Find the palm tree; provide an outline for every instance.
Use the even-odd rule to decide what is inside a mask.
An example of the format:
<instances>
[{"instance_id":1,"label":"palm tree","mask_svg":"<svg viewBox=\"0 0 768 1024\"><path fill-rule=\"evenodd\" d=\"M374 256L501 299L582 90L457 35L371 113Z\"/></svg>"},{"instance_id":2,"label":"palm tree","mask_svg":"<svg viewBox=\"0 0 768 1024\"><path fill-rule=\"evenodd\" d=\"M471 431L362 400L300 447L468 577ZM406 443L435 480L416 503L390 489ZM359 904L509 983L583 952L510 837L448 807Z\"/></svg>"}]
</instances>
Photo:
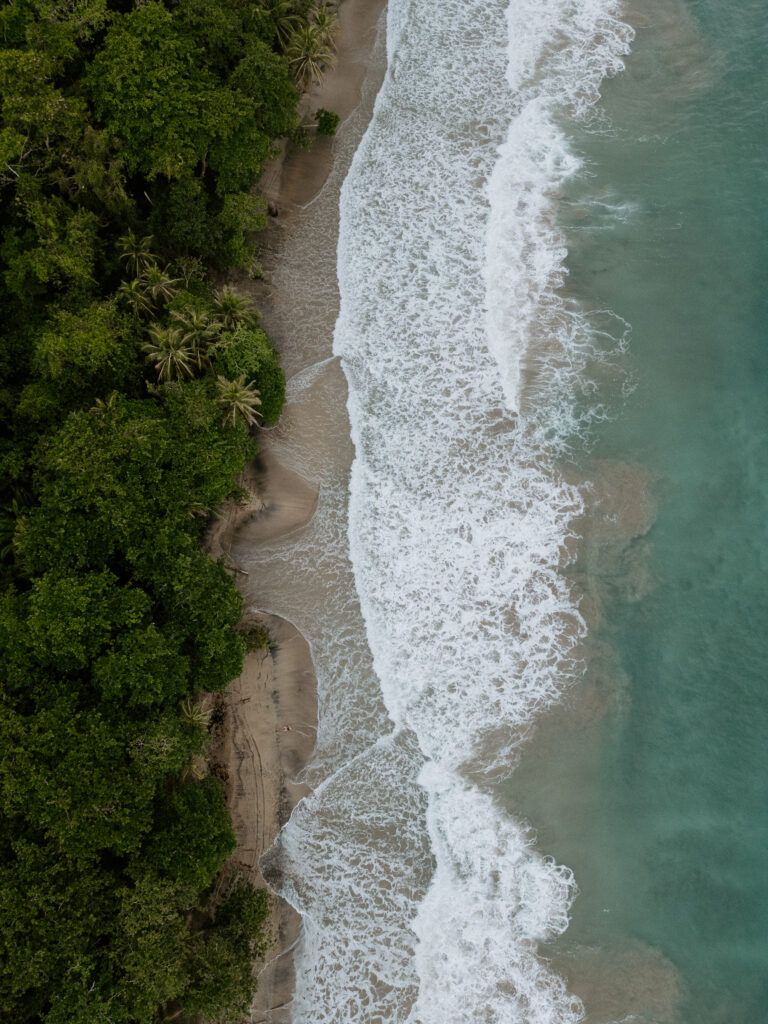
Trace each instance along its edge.
<instances>
[{"instance_id":1,"label":"palm tree","mask_svg":"<svg viewBox=\"0 0 768 1024\"><path fill-rule=\"evenodd\" d=\"M159 300L168 302L176 295L177 286L182 280L178 278L172 278L168 272L169 268L167 266L163 269L159 268L155 263L146 267L140 279L146 292L150 294L155 303Z\"/></svg>"},{"instance_id":2,"label":"palm tree","mask_svg":"<svg viewBox=\"0 0 768 1024\"><path fill-rule=\"evenodd\" d=\"M97 412L103 415L114 411L117 407L117 402L118 394L114 389L106 399L96 398L94 405L90 410L92 412Z\"/></svg>"},{"instance_id":3,"label":"palm tree","mask_svg":"<svg viewBox=\"0 0 768 1024\"><path fill-rule=\"evenodd\" d=\"M335 9L335 5L328 3L323 3L314 8L312 15L312 25L319 31L322 41L329 47L333 47L334 36L338 21L338 16Z\"/></svg>"},{"instance_id":4,"label":"palm tree","mask_svg":"<svg viewBox=\"0 0 768 1024\"><path fill-rule=\"evenodd\" d=\"M183 336L182 332L176 327L164 328L154 324L148 331L151 340L142 346L148 360L153 362L159 380L182 379L186 376L192 377L192 365L195 360L195 354L191 345Z\"/></svg>"},{"instance_id":5,"label":"palm tree","mask_svg":"<svg viewBox=\"0 0 768 1024\"><path fill-rule=\"evenodd\" d=\"M240 295L229 286L214 292L214 306L216 310L218 320L222 328L226 330L232 330L240 325L247 326L254 325L258 320L259 314L251 305L249 300L244 296Z\"/></svg>"},{"instance_id":6,"label":"palm tree","mask_svg":"<svg viewBox=\"0 0 768 1024\"><path fill-rule=\"evenodd\" d=\"M153 236L149 235L139 238L130 230L117 241L121 249L120 259L124 261L132 275L137 277L149 267L156 263L156 258L152 251Z\"/></svg>"},{"instance_id":7,"label":"palm tree","mask_svg":"<svg viewBox=\"0 0 768 1024\"><path fill-rule=\"evenodd\" d=\"M192 308L180 310L171 310L171 316L179 326L184 340L190 343L194 352L198 367L201 368L210 362L208 351L213 345L220 332L220 326L212 321L209 315Z\"/></svg>"},{"instance_id":8,"label":"palm tree","mask_svg":"<svg viewBox=\"0 0 768 1024\"><path fill-rule=\"evenodd\" d=\"M200 754L193 754L190 759L181 770L179 777L181 782L187 783L194 782L198 782L205 778L208 773L208 766L205 757ZM181 1010L172 1017L167 1017L163 1019L169 1021L181 1015Z\"/></svg>"},{"instance_id":9,"label":"palm tree","mask_svg":"<svg viewBox=\"0 0 768 1024\"><path fill-rule=\"evenodd\" d=\"M180 716L184 723L196 728L203 729L207 729L211 716L211 709L207 708L202 701L194 701L191 696L188 696L180 702Z\"/></svg>"},{"instance_id":10,"label":"palm tree","mask_svg":"<svg viewBox=\"0 0 768 1024\"><path fill-rule=\"evenodd\" d=\"M295 10L292 0L266 0L266 11L273 21L278 42L282 50L286 48L291 36L303 23L303 19Z\"/></svg>"},{"instance_id":11,"label":"palm tree","mask_svg":"<svg viewBox=\"0 0 768 1024\"><path fill-rule=\"evenodd\" d=\"M223 425L235 426L240 416L250 425L257 422L258 414L256 410L261 404L260 394L252 382L246 383L245 375L241 374L234 382L220 375L217 378L218 402L224 409Z\"/></svg>"},{"instance_id":12,"label":"palm tree","mask_svg":"<svg viewBox=\"0 0 768 1024\"><path fill-rule=\"evenodd\" d=\"M334 65L336 60L332 46L326 41L323 31L315 24L307 24L292 34L285 52L295 79L301 89L308 92L314 81L319 81L326 70Z\"/></svg>"},{"instance_id":13,"label":"palm tree","mask_svg":"<svg viewBox=\"0 0 768 1024\"><path fill-rule=\"evenodd\" d=\"M150 315L154 309L154 305L146 291L142 280L136 278L128 282L122 282L118 289L118 295L123 302L129 307L135 316Z\"/></svg>"},{"instance_id":14,"label":"palm tree","mask_svg":"<svg viewBox=\"0 0 768 1024\"><path fill-rule=\"evenodd\" d=\"M3 506L0 510L0 560L10 560L14 553L14 546L13 541L17 524L21 520L24 510L20 502L14 497L8 505Z\"/></svg>"}]
</instances>

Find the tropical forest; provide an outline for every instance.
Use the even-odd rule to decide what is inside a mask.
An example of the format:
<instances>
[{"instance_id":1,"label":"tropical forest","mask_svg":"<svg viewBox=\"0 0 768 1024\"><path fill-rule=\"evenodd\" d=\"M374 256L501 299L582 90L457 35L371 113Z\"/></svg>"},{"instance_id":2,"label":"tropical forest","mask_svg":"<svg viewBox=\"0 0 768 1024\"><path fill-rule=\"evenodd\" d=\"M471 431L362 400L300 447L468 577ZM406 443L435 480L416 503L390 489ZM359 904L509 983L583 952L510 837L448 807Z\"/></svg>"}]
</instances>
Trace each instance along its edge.
<instances>
[{"instance_id":1,"label":"tropical forest","mask_svg":"<svg viewBox=\"0 0 768 1024\"><path fill-rule=\"evenodd\" d=\"M266 222L266 208L255 187L264 166L287 140L305 146L311 138L297 111L299 99L332 61L335 8L300 0L8 0L0 8L0 462L0 1021L16 1024L145 1024L174 1020L235 1021L246 1011L254 989L253 963L266 951L269 896L236 874L218 875L235 842L221 781L205 767L209 723L206 700L239 675L248 639L238 628L242 601L229 574L200 548L216 508L236 490L236 477L257 450L259 428L278 420L286 386L275 351L246 295L230 282L260 275L257 234Z\"/></svg>"}]
</instances>

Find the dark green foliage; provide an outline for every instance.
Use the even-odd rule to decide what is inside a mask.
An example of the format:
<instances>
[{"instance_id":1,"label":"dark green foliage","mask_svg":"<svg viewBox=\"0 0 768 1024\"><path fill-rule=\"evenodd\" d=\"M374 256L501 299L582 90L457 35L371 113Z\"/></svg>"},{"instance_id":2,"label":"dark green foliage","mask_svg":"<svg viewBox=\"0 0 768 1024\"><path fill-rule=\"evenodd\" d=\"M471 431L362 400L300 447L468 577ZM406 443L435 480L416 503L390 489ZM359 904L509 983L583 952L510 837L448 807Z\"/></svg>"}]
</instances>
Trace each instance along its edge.
<instances>
[{"instance_id":1,"label":"dark green foliage","mask_svg":"<svg viewBox=\"0 0 768 1024\"><path fill-rule=\"evenodd\" d=\"M62 856L73 862L87 862L106 849L119 856L137 850L152 821L151 802L157 779L141 777L125 754L126 742L133 736L134 725L121 727L97 710L81 710L74 695L62 695L30 715L18 715L6 710L0 719L2 796L6 814L15 819L22 832L44 836L51 856Z\"/></svg>"},{"instance_id":2,"label":"dark green foliage","mask_svg":"<svg viewBox=\"0 0 768 1024\"><path fill-rule=\"evenodd\" d=\"M38 337L35 355L38 371L43 378L53 382L58 390L64 389L78 397L82 395L105 391L122 383L129 374L136 359L136 334L128 317L118 311L116 300L90 302L75 312L54 308L46 329Z\"/></svg>"},{"instance_id":3,"label":"dark green foliage","mask_svg":"<svg viewBox=\"0 0 768 1024\"><path fill-rule=\"evenodd\" d=\"M186 883L194 893L204 890L217 874L224 860L235 847L235 839L223 799L221 782L209 777L197 783L185 785L163 796L158 803L156 811L156 825L150 842L146 848L146 858L159 874Z\"/></svg>"},{"instance_id":4,"label":"dark green foliage","mask_svg":"<svg viewBox=\"0 0 768 1024\"><path fill-rule=\"evenodd\" d=\"M244 374L248 381L253 381L258 389L261 397L260 411L264 422L268 424L277 420L285 400L285 380L276 355L264 331L256 327L240 328L223 338L221 349L216 358L216 370L232 380Z\"/></svg>"},{"instance_id":5,"label":"dark green foliage","mask_svg":"<svg viewBox=\"0 0 768 1024\"><path fill-rule=\"evenodd\" d=\"M115 638L111 646L92 663L92 681L103 698L124 705L146 705L165 702L187 691L190 677L190 658L181 653L178 638L171 630L164 634L154 623L149 623L143 628L135 628Z\"/></svg>"},{"instance_id":6,"label":"dark green foliage","mask_svg":"<svg viewBox=\"0 0 768 1024\"><path fill-rule=\"evenodd\" d=\"M201 1013L207 1018L219 1013L226 1019L238 1019L248 1011L253 989L253 979L250 965L255 959L263 956L267 946L264 934L264 922L269 912L269 894L264 890L257 890L241 880L218 911L212 926L195 935L196 972L189 980L189 988L185 994L184 1005L191 1012Z\"/></svg>"},{"instance_id":7,"label":"dark green foliage","mask_svg":"<svg viewBox=\"0 0 768 1024\"><path fill-rule=\"evenodd\" d=\"M101 568L113 562L119 555L138 566L149 553L156 562L169 550L176 555L175 533L188 531L195 515L205 514L229 494L232 479L255 449L244 431L219 429L218 408L209 393L209 382L194 382L185 387L169 385L163 394L164 403L116 399L113 404L71 414L56 435L39 447L36 461L40 503L17 526L17 549L28 570L44 571L65 566Z\"/></svg>"},{"instance_id":8,"label":"dark green foliage","mask_svg":"<svg viewBox=\"0 0 768 1024\"><path fill-rule=\"evenodd\" d=\"M209 903L217 873L235 843L221 784L204 773L206 717L190 713L201 693L222 690L240 671L247 642L237 630L242 601L228 574L199 550L204 528L256 447L242 416L222 420L221 383L259 390L264 421L275 422L285 399L285 382L275 354L247 300L231 290L215 289L207 273L255 265L253 236L264 224L264 202L250 191L280 137L298 137L297 95L268 0L15 0L0 8L0 674L0 1020L24 1024L142 1024L197 1013L218 1021L246 1010L254 986L252 959L263 954L267 897L240 881L217 911Z\"/></svg>"},{"instance_id":9,"label":"dark green foliage","mask_svg":"<svg viewBox=\"0 0 768 1024\"><path fill-rule=\"evenodd\" d=\"M320 108L316 111L317 127L318 134L326 136L334 136L336 132L340 119L338 114Z\"/></svg>"},{"instance_id":10,"label":"dark green foliage","mask_svg":"<svg viewBox=\"0 0 768 1024\"><path fill-rule=\"evenodd\" d=\"M84 670L102 652L117 632L133 632L149 617L151 605L148 595L135 587L118 585L117 578L109 571L77 573L54 571L35 578L29 597L29 613L27 621L30 655L42 666L67 672Z\"/></svg>"},{"instance_id":11,"label":"dark green foliage","mask_svg":"<svg viewBox=\"0 0 768 1024\"><path fill-rule=\"evenodd\" d=\"M229 92L218 96L216 78L206 67L192 39L177 32L172 14L161 3L150 2L112 20L102 45L91 62L85 81L96 115L109 132L120 142L129 175L143 173L150 181L161 175L171 179L192 172L217 131L217 114L226 122L232 119L235 105ZM193 66L197 74L188 73Z\"/></svg>"}]
</instances>

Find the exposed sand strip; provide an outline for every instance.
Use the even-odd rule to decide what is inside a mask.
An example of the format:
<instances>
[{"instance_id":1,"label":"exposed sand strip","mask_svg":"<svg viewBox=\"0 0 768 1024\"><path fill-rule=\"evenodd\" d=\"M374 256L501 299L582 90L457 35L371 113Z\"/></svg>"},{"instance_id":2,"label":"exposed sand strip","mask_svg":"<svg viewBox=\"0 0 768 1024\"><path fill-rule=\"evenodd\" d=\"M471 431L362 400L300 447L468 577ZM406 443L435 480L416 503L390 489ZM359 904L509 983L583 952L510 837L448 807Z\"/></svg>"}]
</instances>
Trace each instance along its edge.
<instances>
[{"instance_id":1,"label":"exposed sand strip","mask_svg":"<svg viewBox=\"0 0 768 1024\"><path fill-rule=\"evenodd\" d=\"M244 472L240 484L249 495L224 507L209 533L207 549L231 571L247 602L242 624L266 626L272 639L271 649L249 653L241 676L230 685L218 704L219 722L209 749L210 768L227 781L227 796L238 845L227 866L247 873L255 885L264 886L258 859L271 845L296 804L307 792L305 785L294 781L310 758L314 744L317 711L316 684L309 646L296 628L286 619L253 611L249 606L253 583L236 556L239 548L272 542L302 529L311 519L317 504L317 490L299 475L280 465L270 452L269 432L260 437L262 453ZM297 244L288 228L293 216L317 196L334 166L336 140L317 137L308 151L288 145L282 156L267 168L259 187L276 213L260 240L269 264L282 258L288 244ZM359 105L367 67L366 60L375 39L375 29L386 0L345 0L340 9L337 66L301 105L306 123L312 123L312 112L321 107L337 112L343 122ZM272 921L274 941L269 962L260 970L258 991L251 1018L254 1023L288 1024L294 980L291 952L300 932L300 918L287 904L276 898ZM268 266L264 281L237 281L238 288L251 294L279 350L281 346L280 323L293 296L271 292ZM335 252L335 238L328 241Z\"/></svg>"}]
</instances>

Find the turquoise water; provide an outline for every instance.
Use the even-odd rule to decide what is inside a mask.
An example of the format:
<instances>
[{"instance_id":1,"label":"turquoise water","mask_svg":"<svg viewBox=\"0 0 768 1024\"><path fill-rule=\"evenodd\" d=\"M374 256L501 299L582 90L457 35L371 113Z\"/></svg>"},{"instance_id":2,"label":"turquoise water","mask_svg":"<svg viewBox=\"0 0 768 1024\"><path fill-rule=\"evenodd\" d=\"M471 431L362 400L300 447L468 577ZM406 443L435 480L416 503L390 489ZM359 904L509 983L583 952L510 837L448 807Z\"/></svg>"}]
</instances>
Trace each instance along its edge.
<instances>
[{"instance_id":1,"label":"turquoise water","mask_svg":"<svg viewBox=\"0 0 768 1024\"><path fill-rule=\"evenodd\" d=\"M691 1024L759 1024L768 1020L768 509L768 302L766 288L768 221L768 60L768 8L762 0L734 4L716 0L676 4L671 0L632 19L638 31L625 74L603 86L603 128L575 139L590 172L571 185L561 205L569 243L569 290L589 307L611 309L632 325L626 368L636 387L595 432L595 444L581 468L588 477L603 460L620 460L648 473L657 511L649 532L629 545L618 562L608 563L597 546L584 555L574 574L601 597L604 612L595 637L606 655L591 669L584 686L604 692L607 656L615 689L601 722L561 738L557 768L549 763L534 786L524 766L512 785L513 801L538 828L542 846L573 868L581 891L562 950L577 958L579 948L634 949L637 972L646 953L664 967L633 1007L642 1020L673 1020ZM678 997L661 1010L657 991L674 976ZM614 1019L593 1008L593 1020Z\"/></svg>"}]
</instances>

